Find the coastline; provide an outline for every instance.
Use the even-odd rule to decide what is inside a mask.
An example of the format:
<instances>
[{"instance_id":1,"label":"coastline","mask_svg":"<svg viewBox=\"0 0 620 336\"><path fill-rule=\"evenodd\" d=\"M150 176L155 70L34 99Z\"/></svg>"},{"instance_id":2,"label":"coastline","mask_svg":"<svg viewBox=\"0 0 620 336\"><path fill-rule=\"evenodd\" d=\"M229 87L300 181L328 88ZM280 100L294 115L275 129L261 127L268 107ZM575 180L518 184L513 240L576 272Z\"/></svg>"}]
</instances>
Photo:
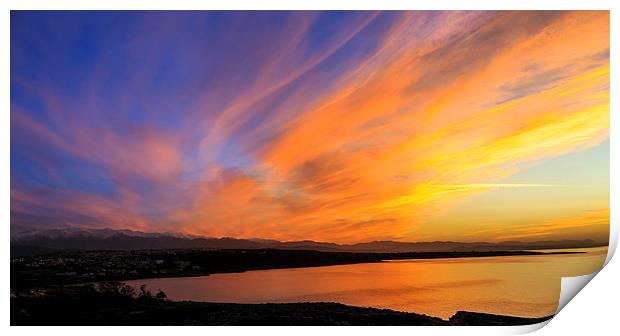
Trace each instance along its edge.
<instances>
[{"instance_id":1,"label":"coastline","mask_svg":"<svg viewBox=\"0 0 620 336\"><path fill-rule=\"evenodd\" d=\"M349 252L323 252L307 250L298 250L255 249L251 250L150 250L128 251L77 251L22 258L11 261L11 289L19 291L32 288L74 284L84 284L108 281L132 281L163 278L173 278L196 277L227 273L240 273L248 271L331 266L370 263L378 263L397 260L447 259L523 256L538 256L568 254L581 254L586 252L562 251L545 252L535 251L444 252L359 253ZM100 266L102 261L107 262L111 259L116 259L122 261L116 266L112 265L102 272L92 272ZM137 267L133 269L128 264L142 265L145 260L151 260L150 265L143 269ZM60 264L57 260L69 260ZM37 263L36 267L31 267L33 261Z\"/></svg>"},{"instance_id":2,"label":"coastline","mask_svg":"<svg viewBox=\"0 0 620 336\"><path fill-rule=\"evenodd\" d=\"M276 303L222 303L209 300L187 301L175 301L163 300L135 300L140 297L137 286L128 284L141 279L106 279L99 281L81 282L41 282L37 285L11 290L11 325L18 325L448 325L522 325L539 323L553 316L524 317L465 311L457 311L451 316L447 314L437 317L415 313L418 309L402 311L390 309L374 308L363 303L359 305L348 305L327 301ZM491 252L399 253L396 258L358 262L350 257L368 256L365 254L346 254L343 260L343 254L324 253L313 251L237 251L197 251L201 254L206 252L221 256L231 252L243 260L257 261L256 255L276 263L268 265L251 263L249 269L238 269L240 264L234 264L236 271L218 269L208 274L185 275L165 274L150 279L198 276L222 273L233 273L260 270L329 266L365 263L383 263L391 260L480 258L500 256L539 256L565 254L582 254L586 252L564 251L543 252L535 251L497 251ZM120 294L121 298L110 300L106 297L109 293L96 288L116 281L128 281L126 285L132 287L132 291L126 292L117 289L114 294ZM306 259L298 257L319 255L319 259L312 259L312 265L292 265L289 261L302 262ZM286 262L278 264L282 259L271 259L275 255L286 256ZM93 302L102 301L101 296L106 304L93 306ZM335 261L326 256L341 256ZM180 251L175 251L174 256L178 257ZM277 265L285 267L263 267ZM413 254L419 258L410 258Z\"/></svg>"},{"instance_id":3,"label":"coastline","mask_svg":"<svg viewBox=\"0 0 620 336\"><path fill-rule=\"evenodd\" d=\"M447 320L422 314L369 307L359 307L330 302L270 303L254 304L218 303L187 301L137 300L119 300L104 306L93 307L92 302L86 298L15 298L11 299L11 325L80 325L84 326L105 325L199 325L208 326L299 325L321 325L325 326L348 325L370 325L443 326L468 326L485 325L506 326L536 324L550 319L554 316L531 318L462 311L458 311Z\"/></svg>"}]
</instances>

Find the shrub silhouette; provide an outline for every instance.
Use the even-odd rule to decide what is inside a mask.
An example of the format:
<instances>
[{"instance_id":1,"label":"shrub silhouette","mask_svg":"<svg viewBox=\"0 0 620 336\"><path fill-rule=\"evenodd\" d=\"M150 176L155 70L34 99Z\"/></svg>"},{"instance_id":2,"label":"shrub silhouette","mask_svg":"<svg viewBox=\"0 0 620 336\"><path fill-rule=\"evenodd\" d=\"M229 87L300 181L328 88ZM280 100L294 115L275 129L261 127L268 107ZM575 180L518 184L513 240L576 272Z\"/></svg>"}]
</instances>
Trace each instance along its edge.
<instances>
[{"instance_id":1,"label":"shrub silhouette","mask_svg":"<svg viewBox=\"0 0 620 336\"><path fill-rule=\"evenodd\" d=\"M165 301L167 299L167 295L160 289L156 295L155 294L155 299Z\"/></svg>"}]
</instances>

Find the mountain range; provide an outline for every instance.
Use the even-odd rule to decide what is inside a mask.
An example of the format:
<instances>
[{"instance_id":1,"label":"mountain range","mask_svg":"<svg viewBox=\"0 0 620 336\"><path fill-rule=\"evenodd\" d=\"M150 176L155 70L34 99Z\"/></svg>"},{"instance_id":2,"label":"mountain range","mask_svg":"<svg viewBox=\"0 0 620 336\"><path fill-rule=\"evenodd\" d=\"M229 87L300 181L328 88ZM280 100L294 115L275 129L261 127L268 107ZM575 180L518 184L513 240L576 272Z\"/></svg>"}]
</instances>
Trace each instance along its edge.
<instances>
[{"instance_id":1,"label":"mountain range","mask_svg":"<svg viewBox=\"0 0 620 336\"><path fill-rule=\"evenodd\" d=\"M174 233L151 233L127 230L67 228L60 229L34 230L11 233L11 256L37 254L62 250L135 250L158 249L267 249L312 250L324 252L354 252L377 253L408 252L451 252L550 249L571 248L579 248L603 246L608 244L587 239L583 240L548 240L542 241L464 242L447 241L417 242L377 241L350 244L340 244L307 240L299 241L283 241L265 239L212 238Z\"/></svg>"}]
</instances>

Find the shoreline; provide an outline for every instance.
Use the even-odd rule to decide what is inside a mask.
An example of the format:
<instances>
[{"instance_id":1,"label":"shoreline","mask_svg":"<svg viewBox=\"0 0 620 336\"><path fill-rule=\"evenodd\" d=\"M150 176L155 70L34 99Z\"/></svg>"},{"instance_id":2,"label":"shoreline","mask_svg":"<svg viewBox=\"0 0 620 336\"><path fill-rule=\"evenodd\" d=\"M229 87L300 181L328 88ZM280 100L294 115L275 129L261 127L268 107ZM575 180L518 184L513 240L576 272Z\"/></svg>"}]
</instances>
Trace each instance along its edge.
<instances>
[{"instance_id":1,"label":"shoreline","mask_svg":"<svg viewBox=\"0 0 620 336\"><path fill-rule=\"evenodd\" d=\"M19 263L11 262L11 289L20 290L41 287L96 283L111 281L134 281L167 278L179 278L209 276L215 274L242 273L250 271L318 267L375 263L403 260L455 259L474 258L524 256L538 256L572 254L583 254L588 252L574 251L555 251L551 252L529 251L448 252L361 253L347 252L322 252L307 250L288 250L266 249L264 250L151 250L129 251L84 251L23 258ZM109 273L104 269L98 273L88 270L100 268L100 262L112 258L122 259L121 263ZM28 266L32 261L45 260L55 263L60 258L72 260L73 264L37 266L34 270ZM143 270L129 272L130 266L120 266L144 261L143 260L160 261ZM175 268L178 263L188 263L182 268Z\"/></svg>"},{"instance_id":2,"label":"shoreline","mask_svg":"<svg viewBox=\"0 0 620 336\"><path fill-rule=\"evenodd\" d=\"M416 307L408 311L346 305L332 302L262 303L250 304L203 301L168 301L164 292L162 301L149 293L145 301L141 296L146 290L139 287L140 280L195 277L226 273L240 273L257 270L266 270L290 268L308 268L406 260L475 258L518 256L540 256L570 254L588 254L582 251L555 251L551 252L529 251L456 252L430 253L406 253L373 255L373 260L366 260L367 254L322 253L314 251L273 251L236 251L207 251L207 258L203 252L191 251L175 251L166 262L200 256L207 262L235 261L226 268L214 268L207 274L159 274L155 277L104 279L100 281L70 282L48 282L51 278L41 279L35 284L15 290L11 287L11 325L270 325L518 325L535 324L549 319L554 316L528 317L512 316L478 312L458 311L451 316L436 317L415 313ZM98 254L100 258L116 257L124 263L128 254ZM165 258L160 250L157 255L137 253L143 257ZM12 284L19 280L12 271ZM376 260L377 255L385 258ZM69 310L72 314L63 314Z\"/></svg>"},{"instance_id":3,"label":"shoreline","mask_svg":"<svg viewBox=\"0 0 620 336\"><path fill-rule=\"evenodd\" d=\"M523 251L514 251L517 252L526 252L522 254L492 255L468 256L440 257L430 257L408 258L401 259L399 258L378 260L365 262L365 261L345 263L319 265L317 266L296 266L277 268L268 268L246 269L233 271L219 272L214 272L207 274L194 274L178 276L162 276L146 278L134 278L117 280L124 282L134 282L142 280L168 279L183 278L191 278L204 277L219 274L233 274L250 272L275 270L311 268L365 264L382 263L398 261L417 260L450 259L482 258L522 256L564 255L567 254L584 254L588 252L549 252ZM85 282L81 285L94 284L98 282ZM505 251L497 251L500 252L507 252Z\"/></svg>"},{"instance_id":4,"label":"shoreline","mask_svg":"<svg viewBox=\"0 0 620 336\"><path fill-rule=\"evenodd\" d=\"M11 325L80 325L84 326L105 325L132 325L136 326L161 325L243 326L294 325L322 325L326 326L347 325L371 325L432 326L510 326L535 324L551 319L554 315L539 317L524 317L465 311L457 311L447 319L422 314L379 308L354 306L331 302L266 303L252 304L156 300L122 299L93 308L91 300L85 297L40 297L36 298L11 298Z\"/></svg>"}]
</instances>

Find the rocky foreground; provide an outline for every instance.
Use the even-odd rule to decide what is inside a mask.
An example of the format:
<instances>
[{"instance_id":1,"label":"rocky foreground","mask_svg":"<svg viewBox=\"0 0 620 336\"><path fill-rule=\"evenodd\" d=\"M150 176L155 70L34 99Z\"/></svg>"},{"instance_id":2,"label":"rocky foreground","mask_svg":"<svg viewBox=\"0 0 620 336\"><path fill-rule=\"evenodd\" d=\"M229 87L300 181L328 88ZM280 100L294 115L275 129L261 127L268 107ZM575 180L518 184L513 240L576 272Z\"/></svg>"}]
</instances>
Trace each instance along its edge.
<instances>
[{"instance_id":1,"label":"rocky foreground","mask_svg":"<svg viewBox=\"0 0 620 336\"><path fill-rule=\"evenodd\" d=\"M164 293L151 294L147 292L134 293L125 286L114 286L105 291L89 289L48 291L43 294L18 295L11 298L11 325L400 325L423 326L478 325L524 325L542 322L553 317L527 318L468 312L458 312L448 320L415 313L400 312L386 309L367 308L351 306L335 303L302 303L256 304L212 303L186 301L178 302L166 300Z\"/></svg>"}]
</instances>

